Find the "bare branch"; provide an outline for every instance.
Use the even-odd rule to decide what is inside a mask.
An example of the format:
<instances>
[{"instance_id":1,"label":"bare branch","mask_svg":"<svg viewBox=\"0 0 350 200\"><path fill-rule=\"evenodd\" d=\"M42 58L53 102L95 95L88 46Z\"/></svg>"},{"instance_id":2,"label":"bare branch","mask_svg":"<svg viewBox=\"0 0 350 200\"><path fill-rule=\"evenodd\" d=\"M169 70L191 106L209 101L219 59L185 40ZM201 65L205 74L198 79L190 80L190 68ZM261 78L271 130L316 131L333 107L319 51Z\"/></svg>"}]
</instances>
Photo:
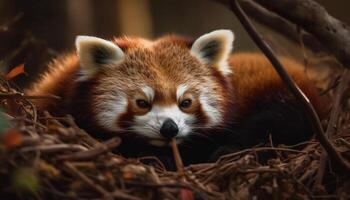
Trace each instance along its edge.
<instances>
[{"instance_id":1,"label":"bare branch","mask_svg":"<svg viewBox=\"0 0 350 200\"><path fill-rule=\"evenodd\" d=\"M256 2L270 10L275 12L279 15L298 25L308 32L312 34L316 38L328 49L330 53L334 54L337 59L347 68L350 68L350 28L344 23L330 15L328 13L325 8L320 5L312 0L253 0Z\"/></svg>"},{"instance_id":2,"label":"bare branch","mask_svg":"<svg viewBox=\"0 0 350 200\"><path fill-rule=\"evenodd\" d=\"M247 13L251 17L257 22L264 25L269 27L275 31L279 33L289 40L296 43L300 43L300 33L301 35L301 40L307 48L315 52L325 51L325 49L320 42L311 35L305 31L301 31L299 34L295 24L292 23L285 19L270 11L256 3L250 0L239 0L242 7Z\"/></svg>"},{"instance_id":3,"label":"bare branch","mask_svg":"<svg viewBox=\"0 0 350 200\"><path fill-rule=\"evenodd\" d=\"M112 138L103 143L102 143L91 149L86 151L80 151L73 154L63 155L59 157L58 156L58 160L66 160L64 161L70 160L68 161L77 160L90 160L95 158L102 154L106 153L115 148L121 143L121 139L117 137L113 137L115 138Z\"/></svg>"}]
</instances>

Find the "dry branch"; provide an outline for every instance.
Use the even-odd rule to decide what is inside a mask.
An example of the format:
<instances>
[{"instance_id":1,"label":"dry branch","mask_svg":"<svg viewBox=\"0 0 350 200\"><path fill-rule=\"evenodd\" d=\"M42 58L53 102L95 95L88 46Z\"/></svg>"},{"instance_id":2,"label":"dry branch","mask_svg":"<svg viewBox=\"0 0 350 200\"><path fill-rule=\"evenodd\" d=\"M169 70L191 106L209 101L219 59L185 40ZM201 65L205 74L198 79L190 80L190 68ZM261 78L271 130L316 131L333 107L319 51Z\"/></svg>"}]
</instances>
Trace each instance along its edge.
<instances>
[{"instance_id":1,"label":"dry branch","mask_svg":"<svg viewBox=\"0 0 350 200\"><path fill-rule=\"evenodd\" d=\"M320 52L325 50L321 43L310 34L304 31L299 32L296 25L281 17L273 12L270 11L258 4L251 0L240 0L240 4L247 14L257 22L270 28L283 36L287 39L293 42L298 43L302 42L307 48L315 52ZM217 1L228 5L229 7L229 1L225 0L215 0Z\"/></svg>"},{"instance_id":2,"label":"dry branch","mask_svg":"<svg viewBox=\"0 0 350 200\"><path fill-rule=\"evenodd\" d=\"M325 8L320 5L312 0L253 0L268 9L275 12L279 15L292 22L296 24L311 34L321 42L329 51L331 53L347 68L350 68L350 30L349 26L339 20L328 14Z\"/></svg>"},{"instance_id":3,"label":"dry branch","mask_svg":"<svg viewBox=\"0 0 350 200\"><path fill-rule=\"evenodd\" d=\"M335 56L346 68L350 68L350 29L348 25L328 14L325 8L312 0L240 0L242 4L253 17L263 24L273 28L277 31L287 35L293 40L297 39L293 32L288 24L295 24L317 39L321 45L320 48L324 47L329 52ZM305 35L303 37L303 41L307 47L313 48L314 44L317 49L317 42L314 42L311 36ZM270 11L274 12L285 19L278 19L276 15L265 10L253 4L253 1ZM227 6L230 5L230 0L213 0L222 3ZM284 24L285 21L289 21L288 23Z\"/></svg>"},{"instance_id":4,"label":"dry branch","mask_svg":"<svg viewBox=\"0 0 350 200\"><path fill-rule=\"evenodd\" d=\"M86 160L90 160L94 159L100 155L110 151L116 148L121 143L121 139L116 137L115 137L97 145L92 149L84 151L80 151L73 154L65 155L58 157L58 160L73 161L79 160L83 161Z\"/></svg>"},{"instance_id":5,"label":"dry branch","mask_svg":"<svg viewBox=\"0 0 350 200\"><path fill-rule=\"evenodd\" d=\"M17 98L34 99L52 99L59 100L60 98L60 97L53 95L26 95L22 93L0 93L0 100L2 99L13 98Z\"/></svg>"}]
</instances>

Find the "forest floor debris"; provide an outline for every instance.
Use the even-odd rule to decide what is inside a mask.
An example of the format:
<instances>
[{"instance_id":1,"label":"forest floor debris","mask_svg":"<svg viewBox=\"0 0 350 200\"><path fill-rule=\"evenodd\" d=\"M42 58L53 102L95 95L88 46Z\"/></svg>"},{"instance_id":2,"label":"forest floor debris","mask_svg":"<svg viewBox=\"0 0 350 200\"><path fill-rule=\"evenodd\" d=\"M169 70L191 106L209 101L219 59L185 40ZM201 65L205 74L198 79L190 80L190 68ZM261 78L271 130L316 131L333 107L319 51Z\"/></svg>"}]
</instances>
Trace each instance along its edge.
<instances>
[{"instance_id":1,"label":"forest floor debris","mask_svg":"<svg viewBox=\"0 0 350 200\"><path fill-rule=\"evenodd\" d=\"M0 199L7 199L120 199L134 200L145 199L181 199L185 200L200 199L252 199L256 197L260 199L350 199L350 185L349 172L343 175L335 174L326 156L326 164L322 166L322 147L318 141L314 139L294 146L270 146L247 149L223 156L216 163L206 163L191 165L177 171L167 171L157 158L149 158L160 164L151 166L143 164L140 159L127 159L111 152L122 142L120 138L115 138L102 142L96 140L75 124L72 117L54 117L48 113L38 114L35 106L30 99L35 98L26 96L17 91L5 77L0 78L0 99L2 106L0 130ZM350 112L343 111L339 116L337 131L330 139L340 154L346 159L350 159ZM259 152L271 152L276 155L265 164L259 162ZM42 96L36 98L56 98ZM175 152L175 157L179 158Z\"/></svg>"}]
</instances>

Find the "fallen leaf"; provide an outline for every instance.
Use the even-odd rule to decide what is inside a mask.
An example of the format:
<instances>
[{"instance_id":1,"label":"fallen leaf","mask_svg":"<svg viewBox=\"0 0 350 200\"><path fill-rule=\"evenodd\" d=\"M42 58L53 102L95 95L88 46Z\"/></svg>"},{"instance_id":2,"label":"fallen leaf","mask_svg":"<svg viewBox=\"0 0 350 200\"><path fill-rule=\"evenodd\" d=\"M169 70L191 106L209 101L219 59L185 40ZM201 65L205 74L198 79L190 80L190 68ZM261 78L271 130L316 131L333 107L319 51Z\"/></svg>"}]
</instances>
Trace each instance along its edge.
<instances>
[{"instance_id":1,"label":"fallen leaf","mask_svg":"<svg viewBox=\"0 0 350 200\"><path fill-rule=\"evenodd\" d=\"M23 168L18 168L18 169L14 171L14 173L12 177L12 183L16 191L17 191L20 193L26 193L35 194L38 192L39 188L39 179L38 179L36 171L32 168L26 167L21 167Z\"/></svg>"},{"instance_id":2,"label":"fallen leaf","mask_svg":"<svg viewBox=\"0 0 350 200\"><path fill-rule=\"evenodd\" d=\"M9 80L21 74L25 73L24 69L24 65L26 64L23 63L13 68L10 72L5 75L6 80Z\"/></svg>"},{"instance_id":3,"label":"fallen leaf","mask_svg":"<svg viewBox=\"0 0 350 200\"><path fill-rule=\"evenodd\" d=\"M4 143L5 148L10 149L17 146L22 143L22 135L18 130L14 129L10 129L3 135L1 139L2 139L3 145Z\"/></svg>"},{"instance_id":4,"label":"fallen leaf","mask_svg":"<svg viewBox=\"0 0 350 200\"><path fill-rule=\"evenodd\" d=\"M123 179L128 180L135 178L135 174L131 172L125 172L122 174L123 178Z\"/></svg>"},{"instance_id":5,"label":"fallen leaf","mask_svg":"<svg viewBox=\"0 0 350 200\"><path fill-rule=\"evenodd\" d=\"M181 200L194 200L193 192L191 190L185 189L181 189L180 192Z\"/></svg>"}]
</instances>

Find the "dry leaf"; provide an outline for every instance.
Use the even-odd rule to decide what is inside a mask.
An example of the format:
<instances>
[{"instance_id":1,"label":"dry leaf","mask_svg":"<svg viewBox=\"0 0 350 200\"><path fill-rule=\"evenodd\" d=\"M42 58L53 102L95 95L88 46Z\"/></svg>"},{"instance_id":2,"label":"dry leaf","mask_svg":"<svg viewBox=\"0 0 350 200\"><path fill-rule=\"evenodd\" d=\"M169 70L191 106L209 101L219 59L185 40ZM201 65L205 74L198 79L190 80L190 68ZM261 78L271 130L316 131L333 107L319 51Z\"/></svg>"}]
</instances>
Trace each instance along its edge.
<instances>
[{"instance_id":1,"label":"dry leaf","mask_svg":"<svg viewBox=\"0 0 350 200\"><path fill-rule=\"evenodd\" d=\"M58 177L60 175L60 171L55 167L52 165L48 163L44 160L39 160L38 164L38 168L39 167L41 171L45 172L45 174L49 175L51 177Z\"/></svg>"},{"instance_id":2,"label":"dry leaf","mask_svg":"<svg viewBox=\"0 0 350 200\"><path fill-rule=\"evenodd\" d=\"M191 190L185 189L180 189L180 194L181 198L179 199L184 200L194 200L193 192Z\"/></svg>"},{"instance_id":3,"label":"dry leaf","mask_svg":"<svg viewBox=\"0 0 350 200\"><path fill-rule=\"evenodd\" d=\"M22 143L22 135L18 130L14 129L9 129L2 137L2 141L5 147L9 149L13 148L17 146Z\"/></svg>"},{"instance_id":4,"label":"dry leaf","mask_svg":"<svg viewBox=\"0 0 350 200\"><path fill-rule=\"evenodd\" d=\"M23 167L16 169L13 174L12 183L15 189L15 191L24 194L32 194L36 195L39 190L40 185L39 181L39 177L38 179L37 174L34 168L24 167ZM26 199L30 199L32 198L28 198Z\"/></svg>"},{"instance_id":5,"label":"dry leaf","mask_svg":"<svg viewBox=\"0 0 350 200\"><path fill-rule=\"evenodd\" d=\"M24 65L26 64L23 63L13 68L10 72L5 75L6 80L9 80L21 74L25 73L24 69Z\"/></svg>"}]
</instances>

